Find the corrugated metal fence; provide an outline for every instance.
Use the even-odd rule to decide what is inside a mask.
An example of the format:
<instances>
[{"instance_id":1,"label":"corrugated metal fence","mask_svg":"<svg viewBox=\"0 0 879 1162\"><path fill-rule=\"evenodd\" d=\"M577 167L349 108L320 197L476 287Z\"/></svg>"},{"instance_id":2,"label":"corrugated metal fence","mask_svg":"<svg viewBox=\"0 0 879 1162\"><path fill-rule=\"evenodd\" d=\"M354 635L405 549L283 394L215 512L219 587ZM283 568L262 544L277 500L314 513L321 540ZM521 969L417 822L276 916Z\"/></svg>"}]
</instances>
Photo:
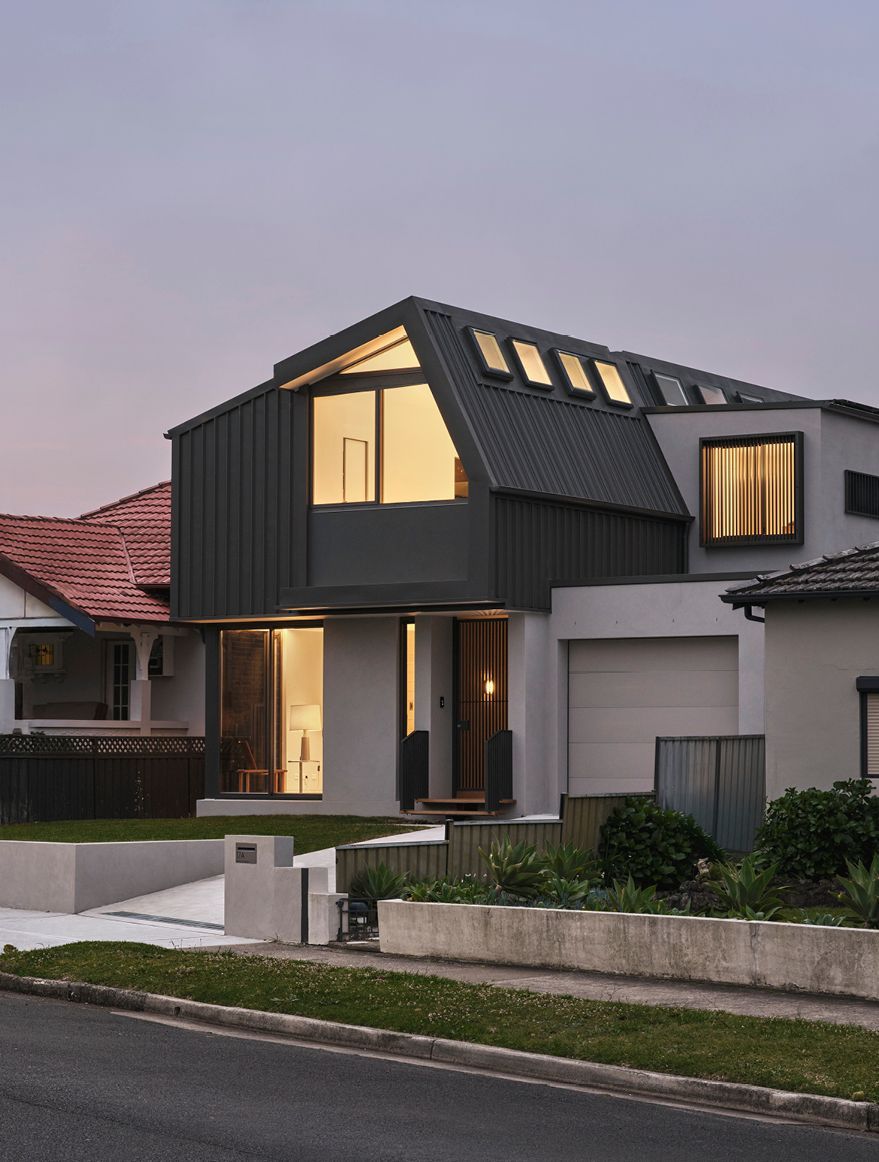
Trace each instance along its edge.
<instances>
[{"instance_id":1,"label":"corrugated metal fence","mask_svg":"<svg viewBox=\"0 0 879 1162\"><path fill-rule=\"evenodd\" d=\"M765 806L765 738L761 735L656 738L655 793L660 806L688 813L727 851L745 852L753 849L756 832L763 819Z\"/></svg>"},{"instance_id":2,"label":"corrugated metal fence","mask_svg":"<svg viewBox=\"0 0 879 1162\"><path fill-rule=\"evenodd\" d=\"M534 845L538 850L563 842L588 850L597 849L601 826L623 795L566 798L561 819L508 822L502 820L468 821L448 825L446 841L361 846L347 845L336 849L336 882L338 892L347 892L351 877L364 867L384 864L398 873L408 873L413 880L433 879L442 877L457 878L470 874L481 875L485 869L478 848L488 849L493 841L509 838L512 843L523 842Z\"/></svg>"}]
</instances>

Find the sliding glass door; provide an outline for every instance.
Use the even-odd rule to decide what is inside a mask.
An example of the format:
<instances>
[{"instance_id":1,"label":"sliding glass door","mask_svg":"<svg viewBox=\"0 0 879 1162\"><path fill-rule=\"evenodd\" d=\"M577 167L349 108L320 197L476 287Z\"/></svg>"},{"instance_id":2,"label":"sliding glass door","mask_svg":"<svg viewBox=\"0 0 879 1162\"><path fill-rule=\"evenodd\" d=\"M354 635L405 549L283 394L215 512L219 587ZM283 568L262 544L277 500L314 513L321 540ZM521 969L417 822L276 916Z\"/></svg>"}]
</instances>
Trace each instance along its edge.
<instances>
[{"instance_id":1,"label":"sliding glass door","mask_svg":"<svg viewBox=\"0 0 879 1162\"><path fill-rule=\"evenodd\" d=\"M319 625L272 630L264 629L222 630L220 636L220 793L237 795L320 797L323 789L323 630Z\"/></svg>"}]
</instances>

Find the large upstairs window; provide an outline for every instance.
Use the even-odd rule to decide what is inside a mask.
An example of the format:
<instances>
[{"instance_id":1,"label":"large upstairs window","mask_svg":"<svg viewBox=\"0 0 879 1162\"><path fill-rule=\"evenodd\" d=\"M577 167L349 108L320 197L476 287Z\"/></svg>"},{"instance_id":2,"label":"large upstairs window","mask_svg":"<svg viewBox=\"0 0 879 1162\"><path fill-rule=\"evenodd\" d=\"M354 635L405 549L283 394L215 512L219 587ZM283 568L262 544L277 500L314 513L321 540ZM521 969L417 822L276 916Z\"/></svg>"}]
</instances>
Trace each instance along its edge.
<instances>
[{"instance_id":1,"label":"large upstairs window","mask_svg":"<svg viewBox=\"0 0 879 1162\"><path fill-rule=\"evenodd\" d=\"M453 500L467 497L467 478L428 384L406 386L315 396L313 403L312 504L321 505L380 502L386 504Z\"/></svg>"},{"instance_id":2,"label":"large upstairs window","mask_svg":"<svg viewBox=\"0 0 879 1162\"><path fill-rule=\"evenodd\" d=\"M702 440L700 444L701 508L701 543L707 547L786 543L803 543L802 493L802 433L790 433Z\"/></svg>"}]
</instances>

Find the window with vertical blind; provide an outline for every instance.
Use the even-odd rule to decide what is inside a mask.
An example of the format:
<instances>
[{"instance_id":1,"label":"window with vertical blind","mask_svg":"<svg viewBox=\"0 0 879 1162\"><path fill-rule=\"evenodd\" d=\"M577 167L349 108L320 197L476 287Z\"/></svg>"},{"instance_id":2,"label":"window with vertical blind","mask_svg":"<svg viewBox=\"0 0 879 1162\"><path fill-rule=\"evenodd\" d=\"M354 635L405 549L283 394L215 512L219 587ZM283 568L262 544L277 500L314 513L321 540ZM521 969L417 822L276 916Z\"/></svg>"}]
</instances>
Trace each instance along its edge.
<instances>
[{"instance_id":1,"label":"window with vertical blind","mask_svg":"<svg viewBox=\"0 0 879 1162\"><path fill-rule=\"evenodd\" d=\"M861 773L864 778L879 778L879 677L859 677L855 684L860 696L861 742Z\"/></svg>"},{"instance_id":2,"label":"window with vertical blind","mask_svg":"<svg viewBox=\"0 0 879 1162\"><path fill-rule=\"evenodd\" d=\"M784 543L803 543L803 509L802 492L803 442L802 432L789 433L726 438L708 438L700 441L701 544L705 547Z\"/></svg>"}]
</instances>

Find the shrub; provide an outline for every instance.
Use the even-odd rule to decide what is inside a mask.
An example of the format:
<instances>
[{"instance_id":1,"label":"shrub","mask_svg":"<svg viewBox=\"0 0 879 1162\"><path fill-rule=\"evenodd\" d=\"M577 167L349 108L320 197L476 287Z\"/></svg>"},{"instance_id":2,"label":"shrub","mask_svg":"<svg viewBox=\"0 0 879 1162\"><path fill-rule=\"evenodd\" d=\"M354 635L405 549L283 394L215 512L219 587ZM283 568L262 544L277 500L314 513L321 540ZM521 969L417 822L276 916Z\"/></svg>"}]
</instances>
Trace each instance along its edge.
<instances>
[{"instance_id":1,"label":"shrub","mask_svg":"<svg viewBox=\"0 0 879 1162\"><path fill-rule=\"evenodd\" d=\"M476 903L483 904L495 902L495 890L489 885L470 876L460 880L451 880L444 878L431 881L421 881L406 885L405 898L414 902L460 903Z\"/></svg>"},{"instance_id":2,"label":"shrub","mask_svg":"<svg viewBox=\"0 0 879 1162\"><path fill-rule=\"evenodd\" d=\"M625 882L615 881L612 888L607 892L605 903L606 910L623 913L664 914L668 912L666 905L657 896L655 886L638 886L630 874Z\"/></svg>"},{"instance_id":3,"label":"shrub","mask_svg":"<svg viewBox=\"0 0 879 1162\"><path fill-rule=\"evenodd\" d=\"M867 779L835 782L830 790L789 788L781 797L769 803L764 824L758 832L756 850L765 861L777 864L780 874L797 879L816 880L845 873L847 861L869 863L879 846L879 798L872 797L872 785Z\"/></svg>"},{"instance_id":4,"label":"shrub","mask_svg":"<svg viewBox=\"0 0 879 1162\"><path fill-rule=\"evenodd\" d=\"M541 899L547 906L565 909L577 909L582 907L591 890L589 881L584 879L570 879L552 872L546 872L541 887Z\"/></svg>"},{"instance_id":5,"label":"shrub","mask_svg":"<svg viewBox=\"0 0 879 1162\"><path fill-rule=\"evenodd\" d=\"M395 873L383 863L375 866L368 866L355 873L349 884L349 898L374 902L378 900L402 898L408 879L408 875Z\"/></svg>"},{"instance_id":6,"label":"shrub","mask_svg":"<svg viewBox=\"0 0 879 1162\"><path fill-rule=\"evenodd\" d=\"M630 876L637 885L653 885L659 888L677 888L682 882L693 878L700 858L721 859L721 852L714 840L705 833L691 816L659 807L652 799L638 796L627 797L614 811L601 828L600 851L605 877L608 882L623 880Z\"/></svg>"},{"instance_id":7,"label":"shrub","mask_svg":"<svg viewBox=\"0 0 879 1162\"><path fill-rule=\"evenodd\" d=\"M571 881L580 881L595 882L601 878L600 864L597 856L593 852L577 848L572 844L560 844L547 847L540 856L540 861L547 874Z\"/></svg>"}]
</instances>

